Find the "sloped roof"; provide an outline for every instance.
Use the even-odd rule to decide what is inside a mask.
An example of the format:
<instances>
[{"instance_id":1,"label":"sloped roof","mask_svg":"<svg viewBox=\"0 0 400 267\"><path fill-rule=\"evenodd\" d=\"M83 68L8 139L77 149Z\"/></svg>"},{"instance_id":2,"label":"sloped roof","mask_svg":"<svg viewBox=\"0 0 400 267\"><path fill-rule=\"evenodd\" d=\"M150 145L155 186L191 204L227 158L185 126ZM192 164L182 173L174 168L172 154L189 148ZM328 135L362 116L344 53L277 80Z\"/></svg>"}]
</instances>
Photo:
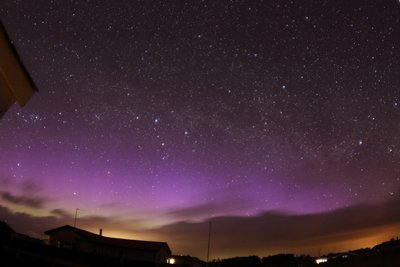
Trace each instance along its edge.
<instances>
[{"instance_id":1,"label":"sloped roof","mask_svg":"<svg viewBox=\"0 0 400 267\"><path fill-rule=\"evenodd\" d=\"M0 231L5 232L15 233L15 232L6 222L2 221L0 221Z\"/></svg>"},{"instance_id":2,"label":"sloped roof","mask_svg":"<svg viewBox=\"0 0 400 267\"><path fill-rule=\"evenodd\" d=\"M79 235L83 238L91 242L96 243L103 244L109 246L125 248L140 250L149 251L158 251L165 246L170 253L170 248L166 242L146 241L138 240L124 239L107 237L92 233L69 225L64 226L60 227L46 231L45 234L50 236L54 233L67 230L72 231Z\"/></svg>"},{"instance_id":3,"label":"sloped roof","mask_svg":"<svg viewBox=\"0 0 400 267\"><path fill-rule=\"evenodd\" d=\"M21 60L1 21L0 19L0 117L14 102L18 102L19 106L24 106L32 96L37 89L35 84Z\"/></svg>"}]
</instances>

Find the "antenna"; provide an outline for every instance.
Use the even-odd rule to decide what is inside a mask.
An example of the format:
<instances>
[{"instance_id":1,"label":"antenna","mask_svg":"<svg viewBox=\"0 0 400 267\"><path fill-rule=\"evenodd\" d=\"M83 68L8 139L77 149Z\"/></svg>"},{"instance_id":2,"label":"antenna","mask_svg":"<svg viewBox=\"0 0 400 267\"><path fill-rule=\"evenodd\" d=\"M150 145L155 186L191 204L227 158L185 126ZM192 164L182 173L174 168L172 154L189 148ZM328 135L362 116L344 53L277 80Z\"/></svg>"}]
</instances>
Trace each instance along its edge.
<instances>
[{"instance_id":1,"label":"antenna","mask_svg":"<svg viewBox=\"0 0 400 267\"><path fill-rule=\"evenodd\" d=\"M76 208L74 220L74 229L76 227L77 215L79 208Z\"/></svg>"},{"instance_id":2,"label":"antenna","mask_svg":"<svg viewBox=\"0 0 400 267\"><path fill-rule=\"evenodd\" d=\"M207 267L209 262L210 247L211 231L211 225L212 227L211 221L209 221L209 225L208 240L207 255Z\"/></svg>"}]
</instances>

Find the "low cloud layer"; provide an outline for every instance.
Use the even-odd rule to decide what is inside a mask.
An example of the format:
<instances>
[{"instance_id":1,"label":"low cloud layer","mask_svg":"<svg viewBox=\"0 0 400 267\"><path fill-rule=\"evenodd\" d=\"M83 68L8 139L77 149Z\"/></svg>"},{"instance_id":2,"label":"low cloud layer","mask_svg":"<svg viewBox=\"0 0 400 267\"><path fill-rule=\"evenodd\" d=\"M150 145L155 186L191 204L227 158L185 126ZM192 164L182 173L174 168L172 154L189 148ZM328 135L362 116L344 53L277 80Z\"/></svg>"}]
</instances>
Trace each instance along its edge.
<instances>
[{"instance_id":1,"label":"low cloud layer","mask_svg":"<svg viewBox=\"0 0 400 267\"><path fill-rule=\"evenodd\" d=\"M371 246L395 236L400 232L400 219L399 198L392 201L379 204L366 204L318 214L299 215L289 214L277 211L264 213L257 216L244 217L236 216L224 216L212 218L211 229L211 258L220 258L245 255L252 255L265 256L280 253L312 254L325 253ZM197 222L183 221L148 230L137 231L134 225L122 218L114 217L89 216L79 218L79 227L89 230L96 229L99 225L111 232L126 232L125 238L167 241L173 252L177 254L189 254L205 259L207 244L209 221ZM6 221L17 231L35 236L43 236L44 231L73 222L73 215L62 209L56 209L51 212L52 216L44 217L36 217L22 213L13 213L9 209L0 206L0 219ZM192 212L187 208L181 211L170 211L174 214L192 214L203 213L207 205L199 207L194 207Z\"/></svg>"},{"instance_id":2,"label":"low cloud layer","mask_svg":"<svg viewBox=\"0 0 400 267\"><path fill-rule=\"evenodd\" d=\"M325 213L302 215L296 215L279 212L267 212L258 216L248 217L228 216L213 218L211 228L212 232L211 239L213 257L222 257L238 255L250 255L255 254L260 256L283 252L315 254L322 250L328 252L327 250L345 250L362 246L369 245L366 239L372 241L380 238L392 238L400 228L390 232L389 227L394 226L400 222L400 199L380 204L360 205ZM204 257L207 243L208 229L208 222L180 222L156 229L157 235L169 241L179 254L186 251L195 251L197 256ZM195 207L194 212L199 208ZM185 209L185 214L189 211Z\"/></svg>"},{"instance_id":3,"label":"low cloud layer","mask_svg":"<svg viewBox=\"0 0 400 267\"><path fill-rule=\"evenodd\" d=\"M40 238L45 237L44 232L51 229L66 225L73 225L76 221L78 227L93 232L97 232L100 227L106 229L106 233L115 232L120 234L125 234L125 238L129 238L134 239L135 234L140 233L134 225L129 225L133 222L140 222L134 220L127 222L127 220L116 216L110 217L94 215L88 216L79 216L75 222L74 214L67 211L61 208L57 208L49 211L49 215L37 217L23 212L14 212L4 206L0 205L0 221L4 221L10 225L17 232L30 235L31 237Z\"/></svg>"},{"instance_id":4,"label":"low cloud layer","mask_svg":"<svg viewBox=\"0 0 400 267\"><path fill-rule=\"evenodd\" d=\"M1 199L10 203L21 205L33 208L43 208L46 201L46 199L45 198L29 196L16 196L9 192L0 192L0 195Z\"/></svg>"},{"instance_id":5,"label":"low cloud layer","mask_svg":"<svg viewBox=\"0 0 400 267\"><path fill-rule=\"evenodd\" d=\"M42 188L41 184L37 180L33 179L29 179L21 180L21 181L6 175L0 174L0 183L3 187L4 188L11 188L22 192L34 194L39 192Z\"/></svg>"},{"instance_id":6,"label":"low cloud layer","mask_svg":"<svg viewBox=\"0 0 400 267\"><path fill-rule=\"evenodd\" d=\"M11 204L14 204L31 208L37 209L41 209L45 207L49 199L41 196L41 191L42 187L40 183L33 179L28 179L20 181L8 176L0 174L0 183L2 186L0 193L0 199Z\"/></svg>"},{"instance_id":7,"label":"low cloud layer","mask_svg":"<svg viewBox=\"0 0 400 267\"><path fill-rule=\"evenodd\" d=\"M27 214L28 213L16 212L17 213L12 212L7 208L3 206L0 206L0 220L4 221L10 225L14 230L20 233L26 234L37 238L44 237L44 231L49 229L54 228L54 226L64 225L65 223L61 218L54 216L37 217Z\"/></svg>"}]
</instances>

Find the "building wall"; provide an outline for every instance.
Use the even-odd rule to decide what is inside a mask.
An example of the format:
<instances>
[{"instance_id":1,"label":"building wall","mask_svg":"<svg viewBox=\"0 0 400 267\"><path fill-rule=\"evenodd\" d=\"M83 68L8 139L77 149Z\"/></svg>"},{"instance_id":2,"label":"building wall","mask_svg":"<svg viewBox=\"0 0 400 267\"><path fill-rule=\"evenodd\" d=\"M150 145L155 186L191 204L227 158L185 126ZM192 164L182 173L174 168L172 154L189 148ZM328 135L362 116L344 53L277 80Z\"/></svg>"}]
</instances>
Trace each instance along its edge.
<instances>
[{"instance_id":1,"label":"building wall","mask_svg":"<svg viewBox=\"0 0 400 267\"><path fill-rule=\"evenodd\" d=\"M80 241L82 240L80 236L74 232L69 230L64 230L66 231L59 231L52 234L51 233L49 243L51 246L55 246L57 247L71 249L82 250L81 246L80 246L82 242Z\"/></svg>"},{"instance_id":2,"label":"building wall","mask_svg":"<svg viewBox=\"0 0 400 267\"><path fill-rule=\"evenodd\" d=\"M166 263L168 258L172 257L171 256L171 254L168 248L166 247L164 247L158 251L156 255L156 259L155 259L157 263Z\"/></svg>"},{"instance_id":3,"label":"building wall","mask_svg":"<svg viewBox=\"0 0 400 267\"><path fill-rule=\"evenodd\" d=\"M158 251L150 251L116 247L110 246L105 245L107 244L92 243L88 241L69 229L65 229L64 231L58 231L51 234L49 242L50 245L62 248L75 250L88 253L94 253L105 256L119 258L127 260L138 261L154 262L159 263L166 263L166 259L170 256L169 250L165 247L164 247Z\"/></svg>"}]
</instances>

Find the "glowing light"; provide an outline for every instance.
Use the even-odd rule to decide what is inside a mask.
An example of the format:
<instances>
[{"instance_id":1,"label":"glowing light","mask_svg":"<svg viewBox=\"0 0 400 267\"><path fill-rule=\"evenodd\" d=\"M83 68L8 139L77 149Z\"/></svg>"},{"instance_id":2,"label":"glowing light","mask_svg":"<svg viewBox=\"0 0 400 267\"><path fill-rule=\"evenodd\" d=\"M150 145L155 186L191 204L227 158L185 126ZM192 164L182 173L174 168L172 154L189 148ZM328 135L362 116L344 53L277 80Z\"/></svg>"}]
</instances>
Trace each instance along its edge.
<instances>
[{"instance_id":1,"label":"glowing light","mask_svg":"<svg viewBox=\"0 0 400 267\"><path fill-rule=\"evenodd\" d=\"M174 258L168 258L167 260L167 264L175 264L175 262L176 262Z\"/></svg>"},{"instance_id":2,"label":"glowing light","mask_svg":"<svg viewBox=\"0 0 400 267\"><path fill-rule=\"evenodd\" d=\"M316 258L316 263L319 264L327 262L327 258L318 258L317 260Z\"/></svg>"}]
</instances>

